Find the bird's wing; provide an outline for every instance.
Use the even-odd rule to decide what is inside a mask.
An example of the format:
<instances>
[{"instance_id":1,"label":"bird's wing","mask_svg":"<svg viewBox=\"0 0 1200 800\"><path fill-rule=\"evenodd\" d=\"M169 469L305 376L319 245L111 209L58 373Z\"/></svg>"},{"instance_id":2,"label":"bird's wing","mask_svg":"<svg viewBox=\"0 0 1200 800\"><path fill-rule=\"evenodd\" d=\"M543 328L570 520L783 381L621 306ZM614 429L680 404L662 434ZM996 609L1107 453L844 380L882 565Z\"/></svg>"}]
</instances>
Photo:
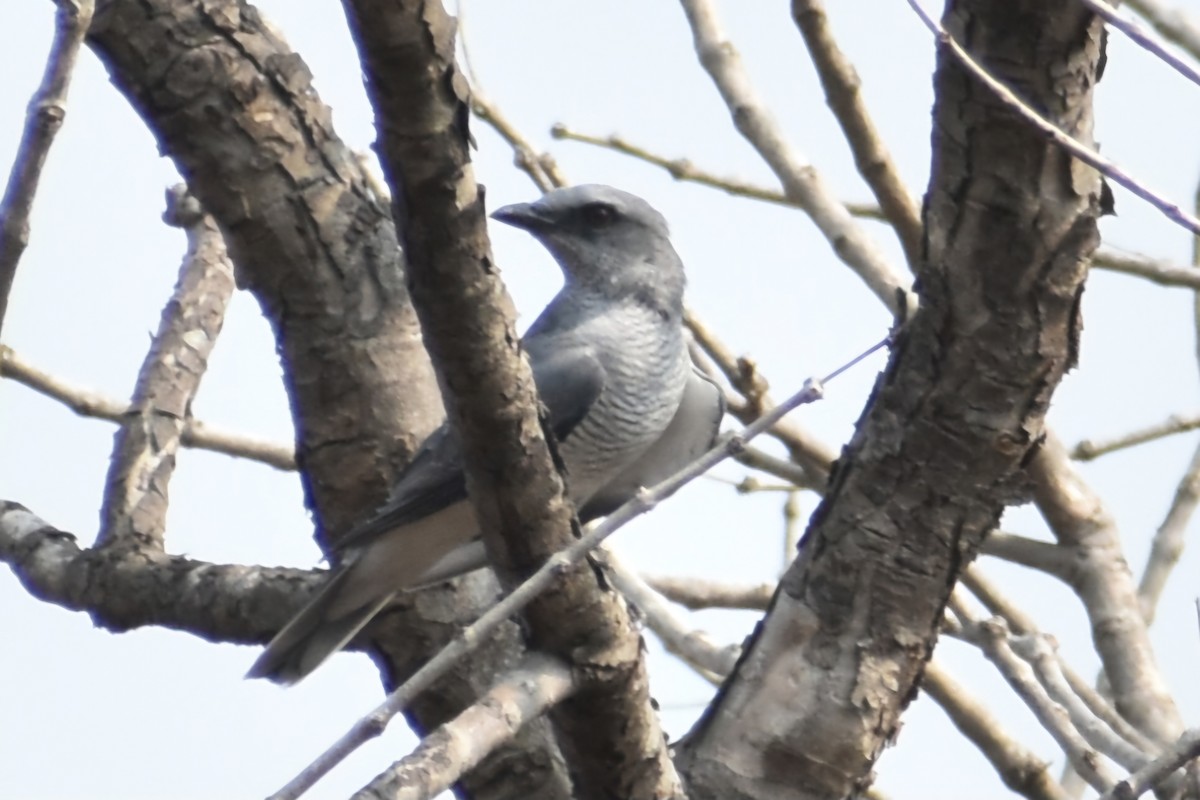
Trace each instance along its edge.
<instances>
[{"instance_id":1,"label":"bird's wing","mask_svg":"<svg viewBox=\"0 0 1200 800\"><path fill-rule=\"evenodd\" d=\"M652 486L666 479L710 449L715 443L725 411L724 395L719 386L701 371L693 367L677 410L664 432L635 463L590 498L580 512L581 521L588 521L611 513L634 496L640 488Z\"/></svg>"},{"instance_id":2,"label":"bird's wing","mask_svg":"<svg viewBox=\"0 0 1200 800\"><path fill-rule=\"evenodd\" d=\"M340 540L338 551L360 547L384 533L394 531L443 510L467 498L465 476L463 472L461 447L457 437L448 424L444 424L428 437L409 466L396 483L389 498L375 513ZM585 416L602 391L605 380L604 369L589 347L555 348L544 347L531 352L531 368L543 402L547 408L552 429L559 439L564 439Z\"/></svg>"}]
</instances>

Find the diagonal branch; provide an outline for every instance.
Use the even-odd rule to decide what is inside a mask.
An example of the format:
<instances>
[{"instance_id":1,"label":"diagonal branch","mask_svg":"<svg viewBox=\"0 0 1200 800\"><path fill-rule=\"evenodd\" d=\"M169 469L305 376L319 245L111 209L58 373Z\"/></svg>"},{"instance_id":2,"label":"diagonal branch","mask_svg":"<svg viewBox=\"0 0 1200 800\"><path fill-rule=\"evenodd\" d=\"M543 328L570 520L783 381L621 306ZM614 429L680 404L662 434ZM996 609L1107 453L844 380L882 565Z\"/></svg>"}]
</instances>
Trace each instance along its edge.
<instances>
[{"instance_id":1,"label":"diagonal branch","mask_svg":"<svg viewBox=\"0 0 1200 800\"><path fill-rule=\"evenodd\" d=\"M491 562L505 585L511 586L573 540L573 513L539 423L537 392L528 363L521 356L513 306L494 267L486 232L484 203L469 161L469 105L467 84L455 62L455 26L439 0L411 0L391 3L345 0L347 16L358 47L376 117L380 154L393 194L393 216L409 261L409 283L427 346L436 363L449 414L461 441L468 486ZM580 565L563 573L554 590L532 600L524 615L536 646L571 663L582 678L578 693L550 713L580 797L675 797L683 794L652 702L640 638L618 593L600 584L593 570Z\"/></svg>"},{"instance_id":2,"label":"diagonal branch","mask_svg":"<svg viewBox=\"0 0 1200 800\"><path fill-rule=\"evenodd\" d=\"M909 4L942 45L979 81L989 88L1006 105L1021 116L1045 136L1076 158L1095 169L1153 206L1175 223L1200 236L1200 220L1128 174L1116 164L1100 155L1094 148L1085 145L1045 118L973 59L954 38L926 13L917 0L908 0Z\"/></svg>"},{"instance_id":3,"label":"diagonal branch","mask_svg":"<svg viewBox=\"0 0 1200 800\"><path fill-rule=\"evenodd\" d=\"M98 546L113 546L163 551L169 484L193 400L208 363L208 358L223 324L226 307L234 289L233 268L214 220L205 213L183 185L168 191L168 206L164 220L187 231L188 247L173 294L162 313L162 319L138 374L129 412L121 419L106 481Z\"/></svg>"},{"instance_id":4,"label":"diagonal branch","mask_svg":"<svg viewBox=\"0 0 1200 800\"><path fill-rule=\"evenodd\" d=\"M879 248L864 232L843 204L836 199L820 173L786 142L786 137L755 91L735 49L722 30L712 0L682 0L682 5L692 31L695 49L700 62L713 81L729 109L735 126L775 173L788 197L801 206L832 245L836 255L853 270L895 315L901 308L898 292L907 289L910 283L889 264Z\"/></svg>"},{"instance_id":5,"label":"diagonal branch","mask_svg":"<svg viewBox=\"0 0 1200 800\"><path fill-rule=\"evenodd\" d=\"M55 0L58 7L54 38L41 83L30 102L15 161L0 206L0 331L2 331L15 273L30 236L29 220L41 173L52 142L63 123L70 80L78 54L91 22L94 10L94 0Z\"/></svg>"},{"instance_id":6,"label":"diagonal branch","mask_svg":"<svg viewBox=\"0 0 1200 800\"><path fill-rule=\"evenodd\" d=\"M1173 741L1183 729L1180 714L1157 666L1146 625L1141 615L1135 584L1121 549L1114 521L1100 499L1084 483L1073 466L1062 442L1049 433L1029 468L1034 479L1034 499L1060 545L1074 549L1077 565L1072 586L1080 597L1090 619L1094 644L1103 664L1118 710L1134 725L1160 743Z\"/></svg>"},{"instance_id":7,"label":"diagonal branch","mask_svg":"<svg viewBox=\"0 0 1200 800\"><path fill-rule=\"evenodd\" d=\"M425 736L413 753L395 763L353 796L354 800L430 800L449 788L501 744L511 740L522 727L571 695L579 688L569 666L549 656L531 653L509 673L503 676L473 705Z\"/></svg>"},{"instance_id":8,"label":"diagonal branch","mask_svg":"<svg viewBox=\"0 0 1200 800\"><path fill-rule=\"evenodd\" d=\"M825 91L826 101L832 110L853 153L858 170L879 203L885 217L896 231L911 269L915 269L921 255L922 227L918 204L904 185L898 169L871 118L861 92L861 82L852 64L838 46L830 29L822 0L793 0L791 7L792 16L804 39Z\"/></svg>"}]
</instances>

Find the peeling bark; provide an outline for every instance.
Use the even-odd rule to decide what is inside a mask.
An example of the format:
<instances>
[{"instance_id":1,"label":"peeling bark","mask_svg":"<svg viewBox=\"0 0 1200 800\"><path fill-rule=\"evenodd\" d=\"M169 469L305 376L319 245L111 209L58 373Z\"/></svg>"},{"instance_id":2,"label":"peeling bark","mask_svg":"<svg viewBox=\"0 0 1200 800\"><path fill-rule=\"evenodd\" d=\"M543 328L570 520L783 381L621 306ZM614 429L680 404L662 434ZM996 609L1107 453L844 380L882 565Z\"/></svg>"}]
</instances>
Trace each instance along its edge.
<instances>
[{"instance_id":1,"label":"peeling bark","mask_svg":"<svg viewBox=\"0 0 1200 800\"><path fill-rule=\"evenodd\" d=\"M1007 504L1027 499L1025 466L1037 451L1050 395L1075 360L1080 323L1078 309L1088 257L1098 242L1096 220L1101 211L1100 177L1049 143L965 73L951 55L940 51L935 83L932 176L925 208L924 259L918 271L922 306L899 338L802 544L800 556L786 574L763 624L721 694L687 741L683 760L693 798L843 798L869 784L872 764L898 729L898 717L912 698L934 642L948 593ZM1031 0L951 0L945 26L982 64L1080 141L1092 141L1091 97L1102 55L1101 26L1074 3Z\"/></svg>"}]
</instances>

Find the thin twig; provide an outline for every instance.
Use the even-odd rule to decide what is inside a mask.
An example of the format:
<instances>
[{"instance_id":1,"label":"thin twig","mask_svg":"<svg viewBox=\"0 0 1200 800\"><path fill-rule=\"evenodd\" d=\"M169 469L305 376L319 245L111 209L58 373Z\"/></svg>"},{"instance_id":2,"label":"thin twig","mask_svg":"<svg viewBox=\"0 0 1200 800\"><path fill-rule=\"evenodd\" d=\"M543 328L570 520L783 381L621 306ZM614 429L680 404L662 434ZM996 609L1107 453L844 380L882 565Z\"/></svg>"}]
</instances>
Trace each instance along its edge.
<instances>
[{"instance_id":1,"label":"thin twig","mask_svg":"<svg viewBox=\"0 0 1200 800\"><path fill-rule=\"evenodd\" d=\"M0 377L11 379L35 391L61 403L80 416L120 423L132 410L129 404L121 400L100 394L69 383L29 363L7 346L0 345ZM180 439L183 445L256 461L287 471L296 470L293 446L271 442L219 429L197 420L187 419Z\"/></svg>"},{"instance_id":2,"label":"thin twig","mask_svg":"<svg viewBox=\"0 0 1200 800\"><path fill-rule=\"evenodd\" d=\"M1195 17L1176 5L1170 5L1158 0L1127 0L1127 5L1148 21L1157 32L1165 38L1186 50L1194 57L1200 58L1200 24Z\"/></svg>"},{"instance_id":3,"label":"thin twig","mask_svg":"<svg viewBox=\"0 0 1200 800\"><path fill-rule=\"evenodd\" d=\"M650 510L684 485L735 453L743 444L766 431L779 419L799 406L819 399L825 383L888 344L890 337L878 343L819 381L809 380L803 389L738 433L724 437L722 442L670 478L650 489L645 489L569 546L549 559L530 577L463 630L435 656L428 661L374 710L354 724L351 729L270 799L275 800L294 800L362 744L381 734L388 722L466 655L485 642L495 629L523 608L549 586L559 575L584 558L588 553L625 524Z\"/></svg>"},{"instance_id":4,"label":"thin twig","mask_svg":"<svg viewBox=\"0 0 1200 800\"><path fill-rule=\"evenodd\" d=\"M600 136L578 132L560 121L551 127L552 138L578 142L613 151L661 168L677 180L694 183L722 191L732 196L757 200L792 208L803 209L802 205L775 188L752 183L742 179L719 175L696 164L689 159L681 157L670 157L657 154L642 146L630 142L619 134ZM879 221L888 221L882 210L876 203L850 201L843 203L851 215Z\"/></svg>"},{"instance_id":5,"label":"thin twig","mask_svg":"<svg viewBox=\"0 0 1200 800\"><path fill-rule=\"evenodd\" d=\"M1038 679L1053 700L1066 710L1073 725L1091 746L1128 770L1141 769L1150 759L1150 755L1127 741L1095 715L1072 688L1062 669L1060 656L1050 637L1044 634L1032 634L1009 638L1014 651L1033 667Z\"/></svg>"},{"instance_id":6,"label":"thin twig","mask_svg":"<svg viewBox=\"0 0 1200 800\"><path fill-rule=\"evenodd\" d=\"M897 233L910 268L915 271L921 257L922 226L918 204L903 183L896 165L866 107L858 74L833 37L822 0L793 0L791 8L793 18L803 37L820 79L829 105L853 153L858 170L877 200L885 216Z\"/></svg>"},{"instance_id":7,"label":"thin twig","mask_svg":"<svg viewBox=\"0 0 1200 800\"><path fill-rule=\"evenodd\" d=\"M1097 440L1087 439L1079 442L1071 449L1071 458L1080 461L1090 461L1103 455L1200 428L1200 412L1186 415L1174 414L1162 422L1126 433L1120 436L1105 440Z\"/></svg>"},{"instance_id":8,"label":"thin twig","mask_svg":"<svg viewBox=\"0 0 1200 800\"><path fill-rule=\"evenodd\" d=\"M763 409L773 406L768 390L768 383L752 359L734 356L730 350L692 310L686 309L684 320L696 343L713 360L729 382L746 400L745 406L738 408L730 407L730 412L746 426L758 418ZM769 433L786 447L793 460L810 474L809 483L824 487L835 456L834 452L798 425L782 419Z\"/></svg>"},{"instance_id":9,"label":"thin twig","mask_svg":"<svg viewBox=\"0 0 1200 800\"><path fill-rule=\"evenodd\" d=\"M29 103L24 127L14 163L0 207L0 330L2 330L16 269L29 240L31 210L49 149L64 120L70 79L84 38L90 26L94 8L94 0L56 0L57 11L54 37L41 83Z\"/></svg>"},{"instance_id":10,"label":"thin twig","mask_svg":"<svg viewBox=\"0 0 1200 800\"><path fill-rule=\"evenodd\" d=\"M987 86L1002 102L1066 151L1149 203L1174 222L1196 234L1200 234L1200 220L1130 176L1117 165L1075 139L1044 118L974 60L948 32L922 8L918 0L906 0L941 44L950 50L962 66L978 80Z\"/></svg>"},{"instance_id":11,"label":"thin twig","mask_svg":"<svg viewBox=\"0 0 1200 800\"><path fill-rule=\"evenodd\" d=\"M693 34L695 50L701 64L711 78L730 111L735 127L755 149L776 175L788 197L800 205L831 244L836 255L859 276L894 315L902 311L901 306L916 302L908 288L911 282L898 273L846 208L835 196L819 172L791 146L753 87L736 50L721 28L713 0L680 0Z\"/></svg>"},{"instance_id":12,"label":"thin twig","mask_svg":"<svg viewBox=\"0 0 1200 800\"><path fill-rule=\"evenodd\" d=\"M546 654L530 653L515 669L503 676L475 703L424 737L414 751L388 768L353 796L354 800L429 800L452 786L460 777L517 734L522 727L571 695L577 687L569 666Z\"/></svg>"},{"instance_id":13,"label":"thin twig","mask_svg":"<svg viewBox=\"0 0 1200 800\"><path fill-rule=\"evenodd\" d=\"M1102 0L1079 0L1087 7L1113 27L1119 30L1144 49L1151 53L1196 85L1200 85L1200 74L1193 67L1159 44L1149 32L1136 22L1126 19L1118 14L1115 8Z\"/></svg>"}]
</instances>

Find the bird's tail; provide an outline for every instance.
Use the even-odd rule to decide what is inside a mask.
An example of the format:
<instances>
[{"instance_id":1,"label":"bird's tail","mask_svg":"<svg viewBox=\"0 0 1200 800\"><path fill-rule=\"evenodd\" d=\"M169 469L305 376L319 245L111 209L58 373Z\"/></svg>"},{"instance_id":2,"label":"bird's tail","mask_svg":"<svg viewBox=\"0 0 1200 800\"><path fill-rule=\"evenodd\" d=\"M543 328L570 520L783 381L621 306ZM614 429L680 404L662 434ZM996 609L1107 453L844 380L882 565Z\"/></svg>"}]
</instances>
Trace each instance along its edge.
<instances>
[{"instance_id":1,"label":"bird's tail","mask_svg":"<svg viewBox=\"0 0 1200 800\"><path fill-rule=\"evenodd\" d=\"M288 623L272 640L246 674L246 678L265 678L284 685L296 683L314 670L330 656L345 646L395 595L387 594L348 610L342 608L352 569L343 569L338 571L297 616Z\"/></svg>"}]
</instances>

